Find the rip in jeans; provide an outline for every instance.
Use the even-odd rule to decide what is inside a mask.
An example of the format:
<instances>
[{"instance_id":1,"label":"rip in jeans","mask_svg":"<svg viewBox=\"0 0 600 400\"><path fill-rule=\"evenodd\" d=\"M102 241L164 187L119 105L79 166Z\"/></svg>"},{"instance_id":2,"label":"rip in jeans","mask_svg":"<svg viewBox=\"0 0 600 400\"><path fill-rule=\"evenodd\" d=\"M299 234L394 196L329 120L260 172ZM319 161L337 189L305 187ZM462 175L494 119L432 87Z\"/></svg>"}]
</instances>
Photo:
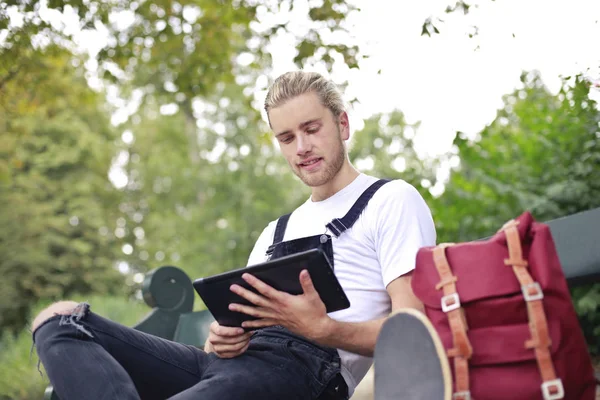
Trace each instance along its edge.
<instances>
[{"instance_id":1,"label":"rip in jeans","mask_svg":"<svg viewBox=\"0 0 600 400\"><path fill-rule=\"evenodd\" d=\"M89 303L85 302L80 303L73 309L67 314L61 314L55 313L54 316L60 315L59 326L70 325L74 326L76 329L91 338L93 338L92 333L87 330L82 324L78 322L88 314L90 307ZM43 378L43 375L40 367L41 363L41 359L38 359L37 370ZM30 360L33 353L35 343L32 343L30 351Z\"/></svg>"}]
</instances>

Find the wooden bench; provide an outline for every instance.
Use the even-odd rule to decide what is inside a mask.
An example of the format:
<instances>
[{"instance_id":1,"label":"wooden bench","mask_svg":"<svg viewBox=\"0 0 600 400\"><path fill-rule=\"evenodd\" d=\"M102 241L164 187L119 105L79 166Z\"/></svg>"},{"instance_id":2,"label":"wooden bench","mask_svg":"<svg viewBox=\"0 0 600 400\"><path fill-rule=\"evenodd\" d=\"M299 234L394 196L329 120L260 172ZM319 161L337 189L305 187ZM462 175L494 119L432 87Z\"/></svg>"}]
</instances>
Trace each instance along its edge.
<instances>
[{"instance_id":1,"label":"wooden bench","mask_svg":"<svg viewBox=\"0 0 600 400\"><path fill-rule=\"evenodd\" d=\"M194 300L196 295L189 276L179 268L168 266L163 266L148 273L145 277L142 289L144 300L152 309L147 316L133 328L168 339L202 348L207 338L209 326L214 320L208 311L193 311ZM547 222L550 227L566 278L571 287L593 282L600 281L600 208L594 209ZM49 385L44 394L44 400L59 400Z\"/></svg>"}]
</instances>

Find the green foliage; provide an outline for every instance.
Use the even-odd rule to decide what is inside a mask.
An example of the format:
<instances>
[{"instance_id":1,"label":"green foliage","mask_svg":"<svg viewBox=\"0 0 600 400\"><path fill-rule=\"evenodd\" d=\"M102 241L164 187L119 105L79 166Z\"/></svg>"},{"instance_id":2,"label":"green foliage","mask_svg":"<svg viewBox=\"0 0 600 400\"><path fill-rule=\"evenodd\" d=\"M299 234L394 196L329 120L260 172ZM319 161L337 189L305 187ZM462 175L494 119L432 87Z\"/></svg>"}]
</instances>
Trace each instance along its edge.
<instances>
[{"instance_id":1,"label":"green foliage","mask_svg":"<svg viewBox=\"0 0 600 400\"><path fill-rule=\"evenodd\" d=\"M42 398L47 383L47 379L43 379L40 373L37 369L37 358L34 354L30 356L30 351L32 343L31 338L31 334L24 330L16 337L6 334L0 342L0 399L3 400L38 400Z\"/></svg>"},{"instance_id":2,"label":"green foliage","mask_svg":"<svg viewBox=\"0 0 600 400\"><path fill-rule=\"evenodd\" d=\"M505 105L493 122L480 133L479 140L472 141L459 134L455 140L455 154L449 157L460 157L460 165L452 174L444 195L431 201L440 241L461 241L491 235L506 221L528 209L540 221L553 219L600 206L600 110L597 103L589 97L590 83L578 76L567 80L557 95L550 94L535 73L522 75L523 87L505 98ZM597 355L600 351L600 285L596 284L576 289L572 293L575 306L592 352Z\"/></svg>"},{"instance_id":3,"label":"green foliage","mask_svg":"<svg viewBox=\"0 0 600 400\"><path fill-rule=\"evenodd\" d=\"M0 119L2 146L0 153L1 202L8 205L0 211L0 250L4 256L0 268L6 279L0 285L0 329L21 327L29 306L39 298L58 299L76 292L101 292L126 290L113 266L125 260L133 273L171 262L182 264L192 277L244 265L250 248L267 221L277 217L305 195L290 185L290 175L281 175L282 163L261 130L260 117L246 92L271 65L267 44L273 36L287 29L287 21L281 18L271 27L263 23L265 19L303 5L247 1L127 1L113 2L48 0L49 13L40 1L7 1L0 6L2 17L9 8L20 13L22 24L12 24L1 18L0 33ZM100 94L86 87L84 59L68 52L75 48L71 32L47 17L72 10L77 14L81 30L105 29L109 40L90 65L97 64L102 81L124 97L141 93L141 107L127 124L137 139L132 147L115 147L115 131L108 123L109 108ZM335 55L341 54L350 67L357 64L358 48L337 41L347 15L354 9L341 0L326 0L322 6L307 5L307 34L298 33L297 64L322 61L331 68ZM114 189L106 175L120 149L129 157L126 174L130 183L121 191ZM159 116L158 111L165 103L177 108L174 116ZM214 112L199 112L193 107L199 103L216 107ZM208 152L215 153L223 146L228 151L210 162ZM127 275L127 284L133 287L140 275ZM225 97L230 99L230 106L218 106ZM199 130L199 121L213 127ZM225 126L226 136L215 125Z\"/></svg>"},{"instance_id":4,"label":"green foliage","mask_svg":"<svg viewBox=\"0 0 600 400\"><path fill-rule=\"evenodd\" d=\"M537 220L544 221L568 215L600 206L600 111L598 105L590 96L590 83L578 76L566 80L557 95L547 91L537 73L522 74L522 87L504 98L504 106L491 124L483 129L473 141L460 132L455 139L453 150L435 163L427 163L417 158L411 143L406 137L406 126L399 112L384 117L377 116L366 122L364 130L357 133L351 157L374 159L372 171L380 176L401 177L422 190L436 181L434 171L441 165L455 165L441 197L424 193L434 216L439 242L456 242L473 240L491 235L507 221L529 210ZM600 285L596 284L578 288L573 291L573 299L591 350L596 355L600 351ZM398 155L398 145L390 150L394 141L401 143L401 157L408 161L400 163L404 171L392 168Z\"/></svg>"},{"instance_id":5,"label":"green foliage","mask_svg":"<svg viewBox=\"0 0 600 400\"><path fill-rule=\"evenodd\" d=\"M159 116L149 105L144 109L139 123L129 126L136 141L123 149L130 155L124 169L129 179L124 191L127 199L122 205L126 239L135 249L127 260L136 270L144 272L160 263L175 263L182 268L193 278L244 266L255 241L267 222L289 211L290 207L306 199L308 192L297 182L282 158L274 148L270 135L258 130L260 114L249 105L239 86L230 85L203 103L202 126L195 138L200 152L190 154L189 140L186 136L186 124L190 123L185 115Z\"/></svg>"},{"instance_id":6,"label":"green foliage","mask_svg":"<svg viewBox=\"0 0 600 400\"><path fill-rule=\"evenodd\" d=\"M112 224L117 197L107 178L107 172L114 149L112 144L114 133L109 126L100 96L88 88L84 79L78 75L70 64L72 55L55 48L50 48L43 54L33 49L20 48L14 65L24 65L13 74L5 77L0 93L0 163L4 172L0 190L0 255L0 274L3 278L0 282L0 331L4 328L19 329L23 324L30 305L41 299L55 299L76 292L94 291L99 292L115 291L119 277L112 267L115 253L111 242L98 233L100 229ZM37 72L32 74L31 68L36 68Z\"/></svg>"},{"instance_id":7,"label":"green foliage","mask_svg":"<svg viewBox=\"0 0 600 400\"><path fill-rule=\"evenodd\" d=\"M387 115L375 115L365 121L364 129L355 133L349 153L350 160L355 164L359 165L366 162L372 165L363 166L361 170L372 175L392 179L401 178L416 187L426 198L429 194L427 188L436 181L435 172L438 164L436 160L423 159L418 156L414 148L414 139L420 124L408 124L401 111L395 111Z\"/></svg>"},{"instance_id":8,"label":"green foliage","mask_svg":"<svg viewBox=\"0 0 600 400\"><path fill-rule=\"evenodd\" d=\"M453 172L443 195L432 202L440 241L461 241L486 236L495 232L502 223L529 209L537 220L547 220L600 206L600 143L599 134L600 112L597 105L589 96L590 84L579 76L567 81L556 96L548 92L535 72L522 75L523 87L504 98L505 106L498 113L496 119L479 134L478 140L469 140L460 132L455 139L454 154L449 154L448 158L459 157L460 164Z\"/></svg>"},{"instance_id":9,"label":"green foliage","mask_svg":"<svg viewBox=\"0 0 600 400\"><path fill-rule=\"evenodd\" d=\"M45 388L49 383L41 364L38 372L37 367L38 360L35 350L31 351L32 341L31 334L28 329L23 329L16 335L5 333L0 340L0 400L41 400ZM127 326L132 326L151 310L141 302L128 299L124 297L80 296L74 296L74 301L88 301L95 312ZM49 304L45 302L39 302L32 310L31 315L35 315Z\"/></svg>"},{"instance_id":10,"label":"green foliage","mask_svg":"<svg viewBox=\"0 0 600 400\"><path fill-rule=\"evenodd\" d=\"M600 284L595 283L572 289L572 296L577 311L580 318L581 326L588 343L590 350L596 357L600 355Z\"/></svg>"},{"instance_id":11,"label":"green foliage","mask_svg":"<svg viewBox=\"0 0 600 400\"><path fill-rule=\"evenodd\" d=\"M222 84L232 83L241 75L246 76L255 71L263 71L270 67L271 58L268 45L272 38L281 31L289 31L286 16L296 7L304 6L308 7L307 32L294 32L298 43L295 61L299 66L306 62L323 62L330 68L336 55L341 55L349 67L357 67L358 47L345 43L348 36L344 24L346 18L355 8L344 0L326 0L318 5L302 2L261 2L242 0L207 1L189 0L163 0L147 2L127 0L117 2L52 0L47 2L48 9L62 13L71 8L77 12L80 29L93 29L101 26L109 36L108 45L101 49L97 57L101 74L107 80L122 84L128 82L165 104L173 102L181 105L188 104L195 98L209 96ZM42 1L7 1L7 6L17 7L24 17L23 27L9 27L8 45L40 33L60 43L70 40L72 35L64 30L53 28L40 12ZM237 55L244 55L248 61L239 62ZM267 19L277 20L275 24L267 25Z\"/></svg>"},{"instance_id":12,"label":"green foliage","mask_svg":"<svg viewBox=\"0 0 600 400\"><path fill-rule=\"evenodd\" d=\"M452 242L478 239L494 233L503 223L528 209L539 220L548 220L600 206L600 122L600 111L597 104L590 96L590 83L579 76L567 79L556 95L549 92L537 74L533 72L522 74L522 87L504 98L504 106L493 121L479 133L474 140L459 132L455 139L452 151L437 160L420 159L414 150L413 138L418 130L418 124L408 126L399 110L387 115L376 115L366 121L363 129L355 133L350 151L350 159L356 163L370 161L371 167L362 170L378 176L404 179L419 188L425 196L433 212L440 242ZM436 178L437 169L455 164L442 196L433 196L426 189L439 182Z\"/></svg>"},{"instance_id":13,"label":"green foliage","mask_svg":"<svg viewBox=\"0 0 600 400\"><path fill-rule=\"evenodd\" d=\"M598 133L600 116L597 105L589 96L590 85L580 77L575 77L565 83L557 95L550 93L535 72L522 75L522 88L504 97L504 105L492 123L481 131L473 141L460 131L455 139L452 151L437 160L420 159L415 151L413 139L420 126L407 124L401 112L396 111L388 115L376 115L366 121L363 129L355 133L350 151L350 159L357 164L368 160L372 166L363 170L378 176L404 179L418 188L425 196L434 214L439 242L472 240L492 234L507 220L526 210L530 210L538 220L546 220L593 208L600 204L600 182L593 177L600 176L600 157ZM436 177L438 168L454 165L442 196L432 196L428 188L440 183Z\"/></svg>"},{"instance_id":14,"label":"green foliage","mask_svg":"<svg viewBox=\"0 0 600 400\"><path fill-rule=\"evenodd\" d=\"M472 8L478 9L482 2L481 0L469 0L469 2L462 0L458 0L453 3L450 0L444 11L447 15L462 11L462 15L468 15ZM446 17L442 18L441 16L430 16L424 20L421 30L421 36L431 36L436 34L440 34L440 28L445 22ZM479 34L479 28L476 26L471 26L472 31L468 35L471 39ZM483 3L489 3L489 0L483 0Z\"/></svg>"}]
</instances>

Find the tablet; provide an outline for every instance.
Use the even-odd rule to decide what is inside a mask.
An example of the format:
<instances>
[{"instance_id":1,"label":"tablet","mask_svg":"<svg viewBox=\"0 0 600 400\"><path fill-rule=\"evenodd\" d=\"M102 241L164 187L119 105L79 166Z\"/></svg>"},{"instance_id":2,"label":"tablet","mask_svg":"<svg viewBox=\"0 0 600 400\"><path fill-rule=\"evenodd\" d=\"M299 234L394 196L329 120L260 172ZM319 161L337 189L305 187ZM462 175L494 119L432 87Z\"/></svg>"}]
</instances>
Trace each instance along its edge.
<instances>
[{"instance_id":1,"label":"tablet","mask_svg":"<svg viewBox=\"0 0 600 400\"><path fill-rule=\"evenodd\" d=\"M229 304L234 303L250 305L251 303L230 290L231 284L237 284L256 293L258 292L240 277L245 273L249 273L276 289L295 295L303 293L299 280L300 273L304 268L308 271L316 290L324 303L328 313L348 308L350 303L334 273L331 265L324 252L320 249L313 249L258 264L195 280L193 286L215 319L221 326L240 327L243 321L258 319L242 313L229 310Z\"/></svg>"}]
</instances>

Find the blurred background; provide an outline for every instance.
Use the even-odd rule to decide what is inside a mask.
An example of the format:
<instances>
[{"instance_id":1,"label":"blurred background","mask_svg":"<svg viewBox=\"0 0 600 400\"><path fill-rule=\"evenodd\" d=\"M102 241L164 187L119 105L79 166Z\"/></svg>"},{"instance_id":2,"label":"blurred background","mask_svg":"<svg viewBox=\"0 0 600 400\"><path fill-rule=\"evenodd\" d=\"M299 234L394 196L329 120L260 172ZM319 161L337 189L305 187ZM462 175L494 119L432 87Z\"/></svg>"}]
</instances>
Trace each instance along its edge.
<instances>
[{"instance_id":1,"label":"blurred background","mask_svg":"<svg viewBox=\"0 0 600 400\"><path fill-rule=\"evenodd\" d=\"M542 221L600 206L600 54L594 45L600 38L600 3L596 1L478 0L463 1L431 0L426 2L314 0L108 0L0 1L0 399L40 399L48 380L38 373L28 325L37 311L56 299L90 300L95 311L131 326L149 311L139 293L145 272L162 265L177 265L193 278L244 266L254 242L266 224L305 201L310 192L288 171L265 121L262 105L268 85L282 72L300 68L323 73L344 88L351 118L350 159L361 171L381 177L404 179L419 189L433 211L439 242L472 240L494 233L505 221L529 210ZM572 294L593 355L600 351L600 287L588 284ZM196 310L205 307L197 297Z\"/></svg>"}]
</instances>

